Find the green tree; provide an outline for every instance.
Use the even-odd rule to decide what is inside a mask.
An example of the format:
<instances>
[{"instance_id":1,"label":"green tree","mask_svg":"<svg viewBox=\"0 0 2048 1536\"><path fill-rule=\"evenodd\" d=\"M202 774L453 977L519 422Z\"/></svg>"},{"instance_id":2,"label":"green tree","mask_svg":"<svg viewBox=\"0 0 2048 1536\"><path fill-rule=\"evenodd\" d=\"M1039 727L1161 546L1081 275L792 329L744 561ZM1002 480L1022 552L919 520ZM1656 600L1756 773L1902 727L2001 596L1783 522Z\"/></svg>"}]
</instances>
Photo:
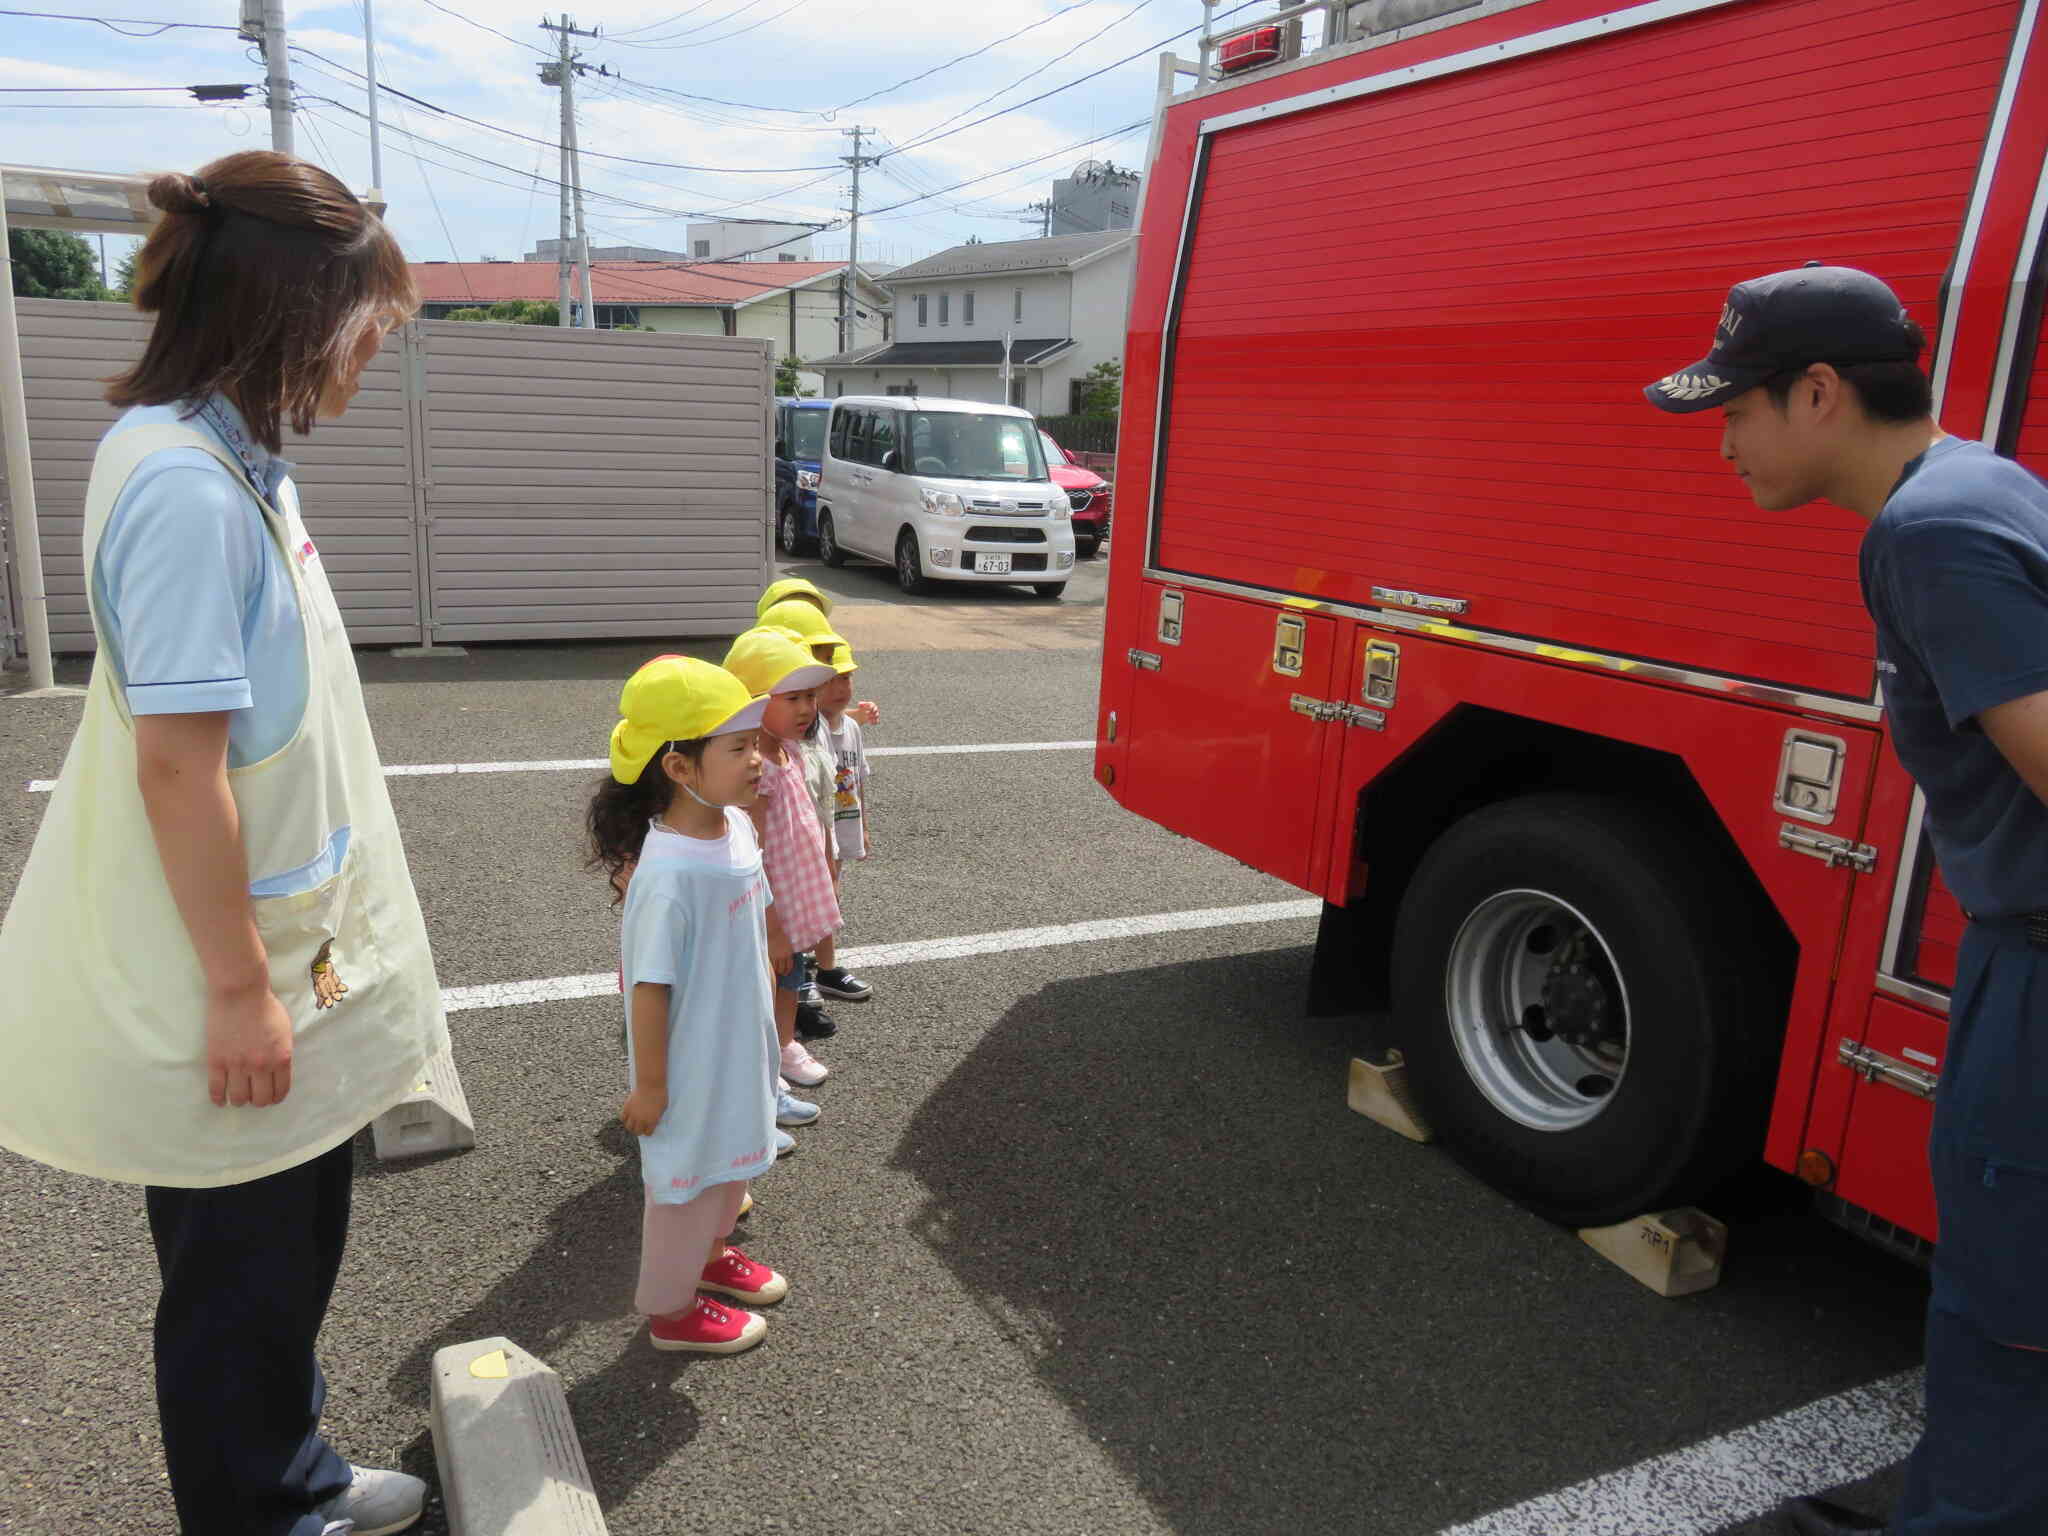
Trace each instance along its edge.
<instances>
[{"instance_id":1,"label":"green tree","mask_svg":"<svg viewBox=\"0 0 2048 1536\"><path fill-rule=\"evenodd\" d=\"M794 355L785 357L778 362L775 385L775 394L782 397L808 398L816 392L802 389L798 371L802 368L802 360Z\"/></svg>"},{"instance_id":2,"label":"green tree","mask_svg":"<svg viewBox=\"0 0 2048 1536\"><path fill-rule=\"evenodd\" d=\"M1120 361L1107 361L1098 364L1081 379L1080 403L1082 414L1093 415L1116 415L1120 411L1122 366Z\"/></svg>"},{"instance_id":3,"label":"green tree","mask_svg":"<svg viewBox=\"0 0 2048 1536\"><path fill-rule=\"evenodd\" d=\"M507 324L553 326L559 323L558 304L545 301L516 299L496 302L488 306L467 307L451 311L445 318L450 320Z\"/></svg>"},{"instance_id":4,"label":"green tree","mask_svg":"<svg viewBox=\"0 0 2048 1536\"><path fill-rule=\"evenodd\" d=\"M131 247L116 266L112 294L119 297L133 299L137 275L136 271L141 245L137 244Z\"/></svg>"},{"instance_id":5,"label":"green tree","mask_svg":"<svg viewBox=\"0 0 2048 1536\"><path fill-rule=\"evenodd\" d=\"M18 297L94 300L108 296L100 281L94 248L80 236L68 232L26 229L9 231L9 254L13 291Z\"/></svg>"}]
</instances>

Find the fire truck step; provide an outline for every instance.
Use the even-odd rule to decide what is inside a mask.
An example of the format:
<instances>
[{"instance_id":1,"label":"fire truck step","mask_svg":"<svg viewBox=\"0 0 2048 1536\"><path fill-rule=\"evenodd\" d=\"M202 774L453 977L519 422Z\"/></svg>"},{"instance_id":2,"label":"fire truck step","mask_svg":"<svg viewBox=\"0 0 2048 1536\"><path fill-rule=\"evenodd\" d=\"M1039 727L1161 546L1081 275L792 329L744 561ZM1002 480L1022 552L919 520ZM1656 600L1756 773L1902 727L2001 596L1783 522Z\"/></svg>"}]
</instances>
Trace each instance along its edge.
<instances>
[{"instance_id":1,"label":"fire truck step","mask_svg":"<svg viewBox=\"0 0 2048 1536\"><path fill-rule=\"evenodd\" d=\"M1612 1226L1581 1229L1579 1235L1588 1246L1662 1297L1679 1297L1704 1290L1718 1283L1726 1253L1727 1226L1698 1209L1689 1207L1648 1214Z\"/></svg>"},{"instance_id":2,"label":"fire truck step","mask_svg":"<svg viewBox=\"0 0 2048 1536\"><path fill-rule=\"evenodd\" d=\"M434 1354L432 1381L432 1435L451 1536L606 1536L607 1528L573 1422L565 1390L555 1371L502 1336L443 1347Z\"/></svg>"},{"instance_id":3,"label":"fire truck step","mask_svg":"<svg viewBox=\"0 0 2048 1536\"><path fill-rule=\"evenodd\" d=\"M1376 1064L1360 1058L1351 1059L1349 1073L1348 1105L1350 1109L1415 1142L1426 1143L1432 1139L1432 1133L1414 1101L1407 1085L1404 1059L1399 1051L1390 1050L1384 1063Z\"/></svg>"},{"instance_id":4,"label":"fire truck step","mask_svg":"<svg viewBox=\"0 0 2048 1536\"><path fill-rule=\"evenodd\" d=\"M474 1148L476 1141L473 1118L450 1051L445 1049L429 1061L415 1090L376 1119L372 1126L374 1149L380 1161Z\"/></svg>"}]
</instances>

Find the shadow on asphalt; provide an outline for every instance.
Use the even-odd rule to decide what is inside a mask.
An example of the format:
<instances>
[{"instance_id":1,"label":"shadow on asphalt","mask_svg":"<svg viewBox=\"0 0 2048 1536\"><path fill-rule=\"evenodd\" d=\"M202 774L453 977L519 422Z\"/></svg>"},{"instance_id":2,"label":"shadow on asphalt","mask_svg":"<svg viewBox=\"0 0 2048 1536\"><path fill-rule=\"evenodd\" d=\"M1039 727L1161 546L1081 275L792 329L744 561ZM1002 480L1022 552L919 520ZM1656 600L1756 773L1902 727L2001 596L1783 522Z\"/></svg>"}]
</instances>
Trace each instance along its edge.
<instances>
[{"instance_id":1,"label":"shadow on asphalt","mask_svg":"<svg viewBox=\"0 0 2048 1536\"><path fill-rule=\"evenodd\" d=\"M776 551L773 562L777 578L798 577L805 578L837 600L907 606L986 604L996 608L1044 606L1028 585L934 581L921 596L906 596L897 584L892 566L855 560L838 569L826 567L812 553L793 558ZM1090 562L1082 562L1073 574L1076 580L1108 564L1107 547ZM1102 606L1102 595L1082 596L1071 589L1062 601L1079 605Z\"/></svg>"},{"instance_id":2,"label":"shadow on asphalt","mask_svg":"<svg viewBox=\"0 0 2048 1536\"><path fill-rule=\"evenodd\" d=\"M1684 1302L1664 1302L1607 1267L1571 1237L1496 1197L1433 1147L1416 1147L1347 1112L1341 1092L1349 1026L1298 1016L1307 951L1294 949L1060 981L1019 1002L918 1110L893 1158L931 1193L911 1224L1162 1517L1180 1531L1356 1531L1429 1532L1757 1419L1759 1402L1791 1406L1915 1363L1924 1284L1917 1272L1823 1225L1773 1181L1731 1210L1736 1258L1719 1289Z\"/></svg>"},{"instance_id":3,"label":"shadow on asphalt","mask_svg":"<svg viewBox=\"0 0 2048 1536\"><path fill-rule=\"evenodd\" d=\"M390 1375L394 1390L425 1405L430 1400L432 1357L440 1347L501 1334L544 1361L559 1357L559 1345L584 1324L615 1325L623 1297L632 1296L638 1273L638 1244L619 1241L620 1232L638 1232L641 1192L639 1151L623 1126L612 1119L592 1139L617 1162L614 1172L555 1206L527 1261L499 1280L485 1296L414 1346ZM639 1331L612 1364L569 1385L567 1396L576 1425L635 1425L634 1433L587 1440L584 1447L601 1505L611 1509L675 1453L695 1440L701 1427L698 1407L678 1383L701 1357L648 1350ZM425 1430L404 1449L402 1469L439 1486L431 1432ZM358 1156L358 1176L377 1176Z\"/></svg>"}]
</instances>

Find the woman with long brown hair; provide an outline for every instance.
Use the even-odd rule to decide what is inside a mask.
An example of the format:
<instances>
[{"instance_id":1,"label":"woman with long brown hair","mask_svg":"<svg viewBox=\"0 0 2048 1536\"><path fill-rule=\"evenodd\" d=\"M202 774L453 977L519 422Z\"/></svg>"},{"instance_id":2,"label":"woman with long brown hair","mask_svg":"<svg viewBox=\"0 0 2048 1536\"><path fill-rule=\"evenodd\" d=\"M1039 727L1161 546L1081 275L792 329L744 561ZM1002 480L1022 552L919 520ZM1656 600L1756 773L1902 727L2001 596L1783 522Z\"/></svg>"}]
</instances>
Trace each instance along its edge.
<instances>
[{"instance_id":1,"label":"woman with long brown hair","mask_svg":"<svg viewBox=\"0 0 2048 1536\"><path fill-rule=\"evenodd\" d=\"M163 1281L155 1323L157 1393L172 1492L186 1536L374 1536L413 1524L425 1491L415 1477L349 1466L318 1433L325 1383L313 1355L348 1231L353 1136L410 1091L447 1038L434 969L341 619L281 452L286 424L298 435L345 412L386 332L417 307L408 265L385 227L328 172L278 153L246 152L152 182L148 196L163 213L137 259L136 305L156 319L144 356L107 390L124 414L98 446L84 512L85 567L98 652L81 722L0 936L0 1144L61 1169L142 1185Z\"/></svg>"}]
</instances>

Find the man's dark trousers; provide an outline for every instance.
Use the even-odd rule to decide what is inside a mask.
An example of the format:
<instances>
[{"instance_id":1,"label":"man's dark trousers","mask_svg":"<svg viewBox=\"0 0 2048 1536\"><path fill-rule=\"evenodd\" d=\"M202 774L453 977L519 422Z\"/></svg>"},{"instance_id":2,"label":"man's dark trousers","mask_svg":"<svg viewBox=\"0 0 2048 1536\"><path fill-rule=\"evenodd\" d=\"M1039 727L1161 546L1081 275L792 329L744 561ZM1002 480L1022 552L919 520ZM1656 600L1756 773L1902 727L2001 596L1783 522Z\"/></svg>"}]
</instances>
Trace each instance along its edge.
<instances>
[{"instance_id":1,"label":"man's dark trousers","mask_svg":"<svg viewBox=\"0 0 2048 1536\"><path fill-rule=\"evenodd\" d=\"M1962 944L1930 1152L1940 1225L1926 1338L1928 1430L1908 1463L1906 1487L1891 1527L1896 1536L2041 1536L2048 1531L2048 1353L2035 1352L2048 1346L2048 951L2029 945L2024 923L1973 923Z\"/></svg>"},{"instance_id":2,"label":"man's dark trousers","mask_svg":"<svg viewBox=\"0 0 2048 1536\"><path fill-rule=\"evenodd\" d=\"M154 1324L157 1397L173 1495L184 1536L319 1536L325 1523L313 1508L347 1488L351 1471L318 1434L326 1386L313 1353L342 1259L351 1208L353 1147L346 1143L295 1168L247 1183L204 1189L147 1188L145 1202L164 1284Z\"/></svg>"}]
</instances>

